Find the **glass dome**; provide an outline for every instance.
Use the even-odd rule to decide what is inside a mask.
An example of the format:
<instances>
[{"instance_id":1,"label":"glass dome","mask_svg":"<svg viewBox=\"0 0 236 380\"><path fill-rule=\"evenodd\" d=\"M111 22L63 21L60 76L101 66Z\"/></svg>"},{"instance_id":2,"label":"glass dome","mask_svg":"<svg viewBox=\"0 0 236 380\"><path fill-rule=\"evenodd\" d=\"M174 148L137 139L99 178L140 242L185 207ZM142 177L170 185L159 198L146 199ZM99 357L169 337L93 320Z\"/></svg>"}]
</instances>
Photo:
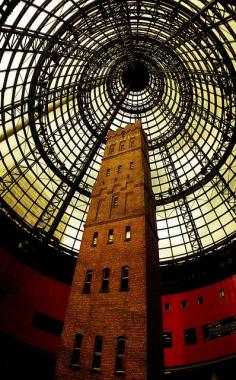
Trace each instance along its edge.
<instances>
[{"instance_id":1,"label":"glass dome","mask_svg":"<svg viewBox=\"0 0 236 380\"><path fill-rule=\"evenodd\" d=\"M156 211L161 263L174 259L179 260L217 251L234 240L236 235L236 131L235 127L236 7L234 0L178 0L130 0L126 1L106 0L49 0L15 1L1 1L1 53L0 74L2 86L1 96L0 163L0 191L2 212L32 234L51 245L59 245L66 254L78 255L92 187L99 171L107 131L116 129L140 119L148 138L153 189L156 199Z\"/></svg>"}]
</instances>

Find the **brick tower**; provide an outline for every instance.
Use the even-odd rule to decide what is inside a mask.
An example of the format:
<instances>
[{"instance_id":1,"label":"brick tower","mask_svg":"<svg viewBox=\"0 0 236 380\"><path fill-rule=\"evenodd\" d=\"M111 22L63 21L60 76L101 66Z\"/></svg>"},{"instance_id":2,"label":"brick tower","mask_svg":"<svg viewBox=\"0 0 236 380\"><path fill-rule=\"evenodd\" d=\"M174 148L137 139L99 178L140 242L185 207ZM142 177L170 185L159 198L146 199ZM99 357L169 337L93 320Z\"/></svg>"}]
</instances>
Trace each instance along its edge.
<instances>
[{"instance_id":1,"label":"brick tower","mask_svg":"<svg viewBox=\"0 0 236 380\"><path fill-rule=\"evenodd\" d=\"M139 121L134 124L108 133L107 142L101 167L96 183L93 188L90 206L85 227L79 256L75 272L62 335L61 348L58 358L56 380L89 380L95 379L108 380L123 376L128 380L157 380L161 379L162 362L161 339L161 314L157 240L154 197L152 191L146 138Z\"/></svg>"}]
</instances>

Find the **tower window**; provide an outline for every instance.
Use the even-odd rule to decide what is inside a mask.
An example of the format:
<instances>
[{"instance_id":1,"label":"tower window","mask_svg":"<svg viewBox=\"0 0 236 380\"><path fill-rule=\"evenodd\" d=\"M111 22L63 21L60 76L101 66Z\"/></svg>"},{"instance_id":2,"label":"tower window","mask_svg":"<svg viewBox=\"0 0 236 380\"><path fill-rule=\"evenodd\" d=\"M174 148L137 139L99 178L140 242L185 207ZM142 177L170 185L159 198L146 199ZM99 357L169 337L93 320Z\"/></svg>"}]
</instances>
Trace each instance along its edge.
<instances>
[{"instance_id":1,"label":"tower window","mask_svg":"<svg viewBox=\"0 0 236 380\"><path fill-rule=\"evenodd\" d=\"M93 356L92 369L96 371L99 371L101 368L101 359L102 351L103 341L103 337L101 336L96 336L95 338L94 351Z\"/></svg>"},{"instance_id":2,"label":"tower window","mask_svg":"<svg viewBox=\"0 0 236 380\"><path fill-rule=\"evenodd\" d=\"M185 329L184 332L184 336L185 344L188 345L196 344L197 342L196 330L195 328L191 328L189 329Z\"/></svg>"},{"instance_id":3,"label":"tower window","mask_svg":"<svg viewBox=\"0 0 236 380\"><path fill-rule=\"evenodd\" d=\"M122 266L121 275L121 280L120 291L128 291L129 289L128 285L129 275L129 270L128 266L124 266L123 268Z\"/></svg>"},{"instance_id":4,"label":"tower window","mask_svg":"<svg viewBox=\"0 0 236 380\"><path fill-rule=\"evenodd\" d=\"M130 162L129 167L130 169L134 169L134 162Z\"/></svg>"},{"instance_id":5,"label":"tower window","mask_svg":"<svg viewBox=\"0 0 236 380\"><path fill-rule=\"evenodd\" d=\"M168 303L167 302L164 306L166 311L169 311L170 309L170 304Z\"/></svg>"},{"instance_id":6,"label":"tower window","mask_svg":"<svg viewBox=\"0 0 236 380\"><path fill-rule=\"evenodd\" d=\"M124 337L118 337L117 340L117 349L116 353L115 370L116 374L125 374L125 367L124 362L125 358L125 354L126 338Z\"/></svg>"},{"instance_id":7,"label":"tower window","mask_svg":"<svg viewBox=\"0 0 236 380\"><path fill-rule=\"evenodd\" d=\"M162 336L163 340L163 347L166 348L171 348L172 346L172 333L170 332L164 332Z\"/></svg>"},{"instance_id":8,"label":"tower window","mask_svg":"<svg viewBox=\"0 0 236 380\"><path fill-rule=\"evenodd\" d=\"M131 137L130 140L129 146L130 148L135 146L135 137Z\"/></svg>"},{"instance_id":9,"label":"tower window","mask_svg":"<svg viewBox=\"0 0 236 380\"><path fill-rule=\"evenodd\" d=\"M88 270L86 273L85 280L84 284L83 293L89 293L91 292L91 288L92 274L92 270Z\"/></svg>"},{"instance_id":10,"label":"tower window","mask_svg":"<svg viewBox=\"0 0 236 380\"><path fill-rule=\"evenodd\" d=\"M76 334L75 338L73 351L72 354L71 362L71 366L79 368L80 364L80 357L82 344L82 340L83 336L80 334Z\"/></svg>"},{"instance_id":11,"label":"tower window","mask_svg":"<svg viewBox=\"0 0 236 380\"><path fill-rule=\"evenodd\" d=\"M130 240L131 238L131 227L130 226L126 226L125 235L125 240Z\"/></svg>"},{"instance_id":12,"label":"tower window","mask_svg":"<svg viewBox=\"0 0 236 380\"><path fill-rule=\"evenodd\" d=\"M125 149L125 140L124 140L120 141L119 151L120 150L121 151Z\"/></svg>"},{"instance_id":13,"label":"tower window","mask_svg":"<svg viewBox=\"0 0 236 380\"><path fill-rule=\"evenodd\" d=\"M122 169L122 165L119 165L117 169L117 172L120 173L121 173Z\"/></svg>"},{"instance_id":14,"label":"tower window","mask_svg":"<svg viewBox=\"0 0 236 380\"><path fill-rule=\"evenodd\" d=\"M109 150L109 154L115 153L114 152L115 148L115 144L111 144Z\"/></svg>"},{"instance_id":15,"label":"tower window","mask_svg":"<svg viewBox=\"0 0 236 380\"><path fill-rule=\"evenodd\" d=\"M94 232L92 242L92 246L96 246L97 245L98 233L99 232Z\"/></svg>"},{"instance_id":16,"label":"tower window","mask_svg":"<svg viewBox=\"0 0 236 380\"><path fill-rule=\"evenodd\" d=\"M110 169L109 167L106 171L106 176L110 176Z\"/></svg>"},{"instance_id":17,"label":"tower window","mask_svg":"<svg viewBox=\"0 0 236 380\"><path fill-rule=\"evenodd\" d=\"M115 196L113 199L113 205L114 209L116 207L118 207L118 196Z\"/></svg>"},{"instance_id":18,"label":"tower window","mask_svg":"<svg viewBox=\"0 0 236 380\"><path fill-rule=\"evenodd\" d=\"M109 244L113 243L113 239L114 235L113 233L113 229L109 229L108 234L108 239L107 243Z\"/></svg>"},{"instance_id":19,"label":"tower window","mask_svg":"<svg viewBox=\"0 0 236 380\"><path fill-rule=\"evenodd\" d=\"M103 268L103 275L102 279L101 292L108 292L109 290L109 284L110 270L109 268L105 268L104 270Z\"/></svg>"}]
</instances>

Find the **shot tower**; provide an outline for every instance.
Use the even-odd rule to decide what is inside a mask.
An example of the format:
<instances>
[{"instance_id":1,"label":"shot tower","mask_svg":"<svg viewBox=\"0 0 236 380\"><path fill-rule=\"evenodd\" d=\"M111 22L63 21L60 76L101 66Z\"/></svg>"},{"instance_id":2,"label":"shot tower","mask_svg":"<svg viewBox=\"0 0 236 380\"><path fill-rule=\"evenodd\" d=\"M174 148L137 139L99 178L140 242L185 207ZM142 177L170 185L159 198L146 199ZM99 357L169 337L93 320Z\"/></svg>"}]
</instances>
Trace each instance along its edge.
<instances>
[{"instance_id":1,"label":"shot tower","mask_svg":"<svg viewBox=\"0 0 236 380\"><path fill-rule=\"evenodd\" d=\"M108 133L106 146L102 163L97 180L93 188L90 206L85 227L79 256L75 272L62 335L61 348L58 358L56 380L87 380L98 379L107 380L123 377L129 380L159 380L162 367L161 336L161 311L158 260L158 247L155 214L155 202L152 190L146 137L141 126L141 121Z\"/></svg>"}]
</instances>

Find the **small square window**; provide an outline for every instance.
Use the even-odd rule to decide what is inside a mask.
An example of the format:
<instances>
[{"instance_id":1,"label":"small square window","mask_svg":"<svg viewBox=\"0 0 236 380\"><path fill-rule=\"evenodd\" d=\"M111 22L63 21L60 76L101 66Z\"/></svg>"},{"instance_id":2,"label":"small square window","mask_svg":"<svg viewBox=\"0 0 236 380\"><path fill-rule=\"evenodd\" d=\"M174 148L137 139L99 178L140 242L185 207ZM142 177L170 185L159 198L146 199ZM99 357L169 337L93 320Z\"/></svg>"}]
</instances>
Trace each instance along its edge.
<instances>
[{"instance_id":1,"label":"small square window","mask_svg":"<svg viewBox=\"0 0 236 380\"><path fill-rule=\"evenodd\" d=\"M129 168L132 169L134 169L134 162L130 162Z\"/></svg>"},{"instance_id":2,"label":"small square window","mask_svg":"<svg viewBox=\"0 0 236 380\"><path fill-rule=\"evenodd\" d=\"M130 148L135 146L135 137L131 137L130 140L129 146Z\"/></svg>"},{"instance_id":3,"label":"small square window","mask_svg":"<svg viewBox=\"0 0 236 380\"><path fill-rule=\"evenodd\" d=\"M116 207L118 207L118 196L115 196L113 199L113 205L114 209Z\"/></svg>"},{"instance_id":4,"label":"small square window","mask_svg":"<svg viewBox=\"0 0 236 380\"><path fill-rule=\"evenodd\" d=\"M110 174L110 169L107 169L106 172L106 176L109 176Z\"/></svg>"},{"instance_id":5,"label":"small square window","mask_svg":"<svg viewBox=\"0 0 236 380\"><path fill-rule=\"evenodd\" d=\"M220 289L219 292L219 297L222 298L226 295L225 294L224 289Z\"/></svg>"},{"instance_id":6,"label":"small square window","mask_svg":"<svg viewBox=\"0 0 236 380\"><path fill-rule=\"evenodd\" d=\"M199 296L197 299L197 303L199 304L203 304L204 302L203 296Z\"/></svg>"},{"instance_id":7,"label":"small square window","mask_svg":"<svg viewBox=\"0 0 236 380\"><path fill-rule=\"evenodd\" d=\"M171 348L172 346L172 333L170 332L165 332L162 334L163 342L163 347L166 348Z\"/></svg>"},{"instance_id":8,"label":"small square window","mask_svg":"<svg viewBox=\"0 0 236 380\"><path fill-rule=\"evenodd\" d=\"M220 323L219 325L217 322L213 324L214 328L215 329L210 328L212 327L212 324L208 325L203 325L202 328L202 332L204 340L209 340L207 341L214 339L216 336L217 338L221 335L218 335L217 327L220 327Z\"/></svg>"},{"instance_id":9,"label":"small square window","mask_svg":"<svg viewBox=\"0 0 236 380\"><path fill-rule=\"evenodd\" d=\"M188 306L188 302L184 300L182 301L181 302L181 307L183 308L187 308Z\"/></svg>"},{"instance_id":10,"label":"small square window","mask_svg":"<svg viewBox=\"0 0 236 380\"><path fill-rule=\"evenodd\" d=\"M92 246L97 246L98 232L94 232L92 242Z\"/></svg>"},{"instance_id":11,"label":"small square window","mask_svg":"<svg viewBox=\"0 0 236 380\"><path fill-rule=\"evenodd\" d=\"M125 240L130 240L131 238L131 227L130 226L126 226L125 235Z\"/></svg>"},{"instance_id":12,"label":"small square window","mask_svg":"<svg viewBox=\"0 0 236 380\"><path fill-rule=\"evenodd\" d=\"M191 328L189 329L185 329L184 332L184 336L185 344L188 345L196 344L197 342L196 330L195 328Z\"/></svg>"},{"instance_id":13,"label":"small square window","mask_svg":"<svg viewBox=\"0 0 236 380\"><path fill-rule=\"evenodd\" d=\"M164 306L166 311L169 311L170 309L170 304L168 303L167 302Z\"/></svg>"},{"instance_id":14,"label":"small square window","mask_svg":"<svg viewBox=\"0 0 236 380\"><path fill-rule=\"evenodd\" d=\"M119 151L120 150L121 151L125 149L125 140L124 140L120 141Z\"/></svg>"},{"instance_id":15,"label":"small square window","mask_svg":"<svg viewBox=\"0 0 236 380\"><path fill-rule=\"evenodd\" d=\"M109 154L113 154L115 150L115 144L111 144L109 150Z\"/></svg>"},{"instance_id":16,"label":"small square window","mask_svg":"<svg viewBox=\"0 0 236 380\"><path fill-rule=\"evenodd\" d=\"M113 229L109 229L108 234L108 239L107 243L109 244L113 243L113 237L114 237L113 233Z\"/></svg>"},{"instance_id":17,"label":"small square window","mask_svg":"<svg viewBox=\"0 0 236 380\"><path fill-rule=\"evenodd\" d=\"M122 165L119 165L117 169L117 172L120 173L121 173L122 169Z\"/></svg>"}]
</instances>

